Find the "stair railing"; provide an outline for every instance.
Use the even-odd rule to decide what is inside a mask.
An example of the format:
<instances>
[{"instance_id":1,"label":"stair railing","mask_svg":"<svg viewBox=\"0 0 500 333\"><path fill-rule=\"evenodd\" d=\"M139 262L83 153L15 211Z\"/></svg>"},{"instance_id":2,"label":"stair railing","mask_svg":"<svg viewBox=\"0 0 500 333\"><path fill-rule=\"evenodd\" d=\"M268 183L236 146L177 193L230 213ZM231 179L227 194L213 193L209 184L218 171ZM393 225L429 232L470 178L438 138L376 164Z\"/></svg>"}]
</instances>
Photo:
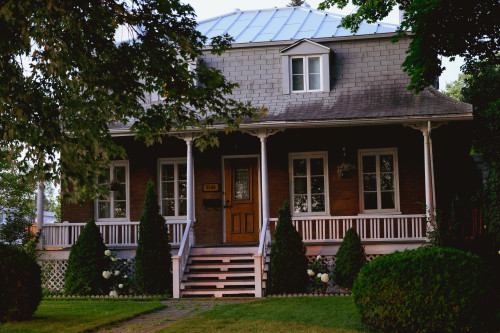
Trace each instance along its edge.
<instances>
[{"instance_id":1,"label":"stair railing","mask_svg":"<svg viewBox=\"0 0 500 333\"><path fill-rule=\"evenodd\" d=\"M181 282L182 277L186 266L190 251L191 247L194 246L194 235L193 222L192 220L188 220L177 255L172 256L172 262L173 284L173 298L180 298Z\"/></svg>"},{"instance_id":2,"label":"stair railing","mask_svg":"<svg viewBox=\"0 0 500 333\"><path fill-rule=\"evenodd\" d=\"M269 219L265 217L262 227L260 237L259 248L257 253L254 257L255 286L255 297L263 297L262 288L262 282L264 273L268 247L271 243L271 237Z\"/></svg>"}]
</instances>

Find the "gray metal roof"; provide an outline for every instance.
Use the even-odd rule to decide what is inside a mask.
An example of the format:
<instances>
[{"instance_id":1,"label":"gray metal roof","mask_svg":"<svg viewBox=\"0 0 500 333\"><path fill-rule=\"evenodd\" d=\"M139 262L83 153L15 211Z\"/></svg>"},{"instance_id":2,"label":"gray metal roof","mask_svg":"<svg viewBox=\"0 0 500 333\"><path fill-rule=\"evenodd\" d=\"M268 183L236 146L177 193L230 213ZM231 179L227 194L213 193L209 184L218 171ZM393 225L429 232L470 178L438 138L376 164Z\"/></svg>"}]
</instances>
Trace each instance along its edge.
<instances>
[{"instance_id":1,"label":"gray metal roof","mask_svg":"<svg viewBox=\"0 0 500 333\"><path fill-rule=\"evenodd\" d=\"M237 10L227 14L200 21L196 29L209 38L221 35L228 34L234 38L234 43L242 43L272 41L293 40L307 38L341 37L348 36L387 33L391 33L397 31L398 25L385 23L377 23L371 24L363 22L356 34L343 28L338 28L341 19L345 16L317 10L306 7L285 7L266 9L241 11Z\"/></svg>"}]
</instances>

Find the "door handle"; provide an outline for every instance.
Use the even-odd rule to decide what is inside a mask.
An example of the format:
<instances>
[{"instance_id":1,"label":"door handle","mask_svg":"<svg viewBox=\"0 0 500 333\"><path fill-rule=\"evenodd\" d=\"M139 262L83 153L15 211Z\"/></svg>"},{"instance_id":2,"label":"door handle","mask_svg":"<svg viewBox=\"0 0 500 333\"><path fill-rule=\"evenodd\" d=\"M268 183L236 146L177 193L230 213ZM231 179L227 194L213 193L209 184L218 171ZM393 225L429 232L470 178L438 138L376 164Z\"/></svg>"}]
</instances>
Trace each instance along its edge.
<instances>
[{"instance_id":1,"label":"door handle","mask_svg":"<svg viewBox=\"0 0 500 333\"><path fill-rule=\"evenodd\" d=\"M232 206L230 200L226 200L226 205L224 205L224 208L231 208Z\"/></svg>"}]
</instances>

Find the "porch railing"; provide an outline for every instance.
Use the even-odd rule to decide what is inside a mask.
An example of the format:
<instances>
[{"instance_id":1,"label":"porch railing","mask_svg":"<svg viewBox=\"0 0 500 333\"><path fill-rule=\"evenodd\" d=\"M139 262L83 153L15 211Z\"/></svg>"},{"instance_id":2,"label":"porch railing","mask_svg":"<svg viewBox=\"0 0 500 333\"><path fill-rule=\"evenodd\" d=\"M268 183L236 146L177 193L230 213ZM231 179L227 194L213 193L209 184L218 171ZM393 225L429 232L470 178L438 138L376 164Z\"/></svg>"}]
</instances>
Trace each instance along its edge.
<instances>
[{"instance_id":1,"label":"porch railing","mask_svg":"<svg viewBox=\"0 0 500 333\"><path fill-rule=\"evenodd\" d=\"M173 284L173 298L180 298L181 282L188 259L191 247L195 245L194 231L193 226L193 221L189 220L186 226L185 231L183 234L178 253L177 255L172 256L172 262Z\"/></svg>"},{"instance_id":2,"label":"porch railing","mask_svg":"<svg viewBox=\"0 0 500 333\"><path fill-rule=\"evenodd\" d=\"M416 214L414 215L376 215L344 216L318 217L293 217L292 222L296 229L301 235L304 242L329 242L342 241L348 229L353 228L357 231L362 241L387 241L416 240L421 241L426 240L426 217L422 214ZM271 228L273 232L279 219L271 218L272 223Z\"/></svg>"},{"instance_id":3,"label":"porch railing","mask_svg":"<svg viewBox=\"0 0 500 333\"><path fill-rule=\"evenodd\" d=\"M139 222L96 222L97 227L98 226L106 246L113 247L133 247L137 245L139 230ZM75 243L84 227L87 223L73 223L66 222L60 223L45 224L43 230L43 234L45 238L45 247L69 247ZM170 244L179 246L186 227L186 220L170 220L165 222L168 228Z\"/></svg>"}]
</instances>

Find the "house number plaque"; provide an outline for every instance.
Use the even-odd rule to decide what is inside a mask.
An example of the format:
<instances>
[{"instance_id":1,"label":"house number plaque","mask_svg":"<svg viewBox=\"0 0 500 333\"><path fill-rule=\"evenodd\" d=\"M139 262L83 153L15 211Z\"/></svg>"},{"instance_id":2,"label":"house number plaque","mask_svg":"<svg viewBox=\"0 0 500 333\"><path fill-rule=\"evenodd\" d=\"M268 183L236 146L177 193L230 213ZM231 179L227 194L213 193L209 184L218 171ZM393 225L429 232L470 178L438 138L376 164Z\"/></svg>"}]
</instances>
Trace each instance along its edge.
<instances>
[{"instance_id":1,"label":"house number plaque","mask_svg":"<svg viewBox=\"0 0 500 333\"><path fill-rule=\"evenodd\" d=\"M218 183L206 183L208 184L203 184L203 192L218 192L220 191L220 187Z\"/></svg>"}]
</instances>

